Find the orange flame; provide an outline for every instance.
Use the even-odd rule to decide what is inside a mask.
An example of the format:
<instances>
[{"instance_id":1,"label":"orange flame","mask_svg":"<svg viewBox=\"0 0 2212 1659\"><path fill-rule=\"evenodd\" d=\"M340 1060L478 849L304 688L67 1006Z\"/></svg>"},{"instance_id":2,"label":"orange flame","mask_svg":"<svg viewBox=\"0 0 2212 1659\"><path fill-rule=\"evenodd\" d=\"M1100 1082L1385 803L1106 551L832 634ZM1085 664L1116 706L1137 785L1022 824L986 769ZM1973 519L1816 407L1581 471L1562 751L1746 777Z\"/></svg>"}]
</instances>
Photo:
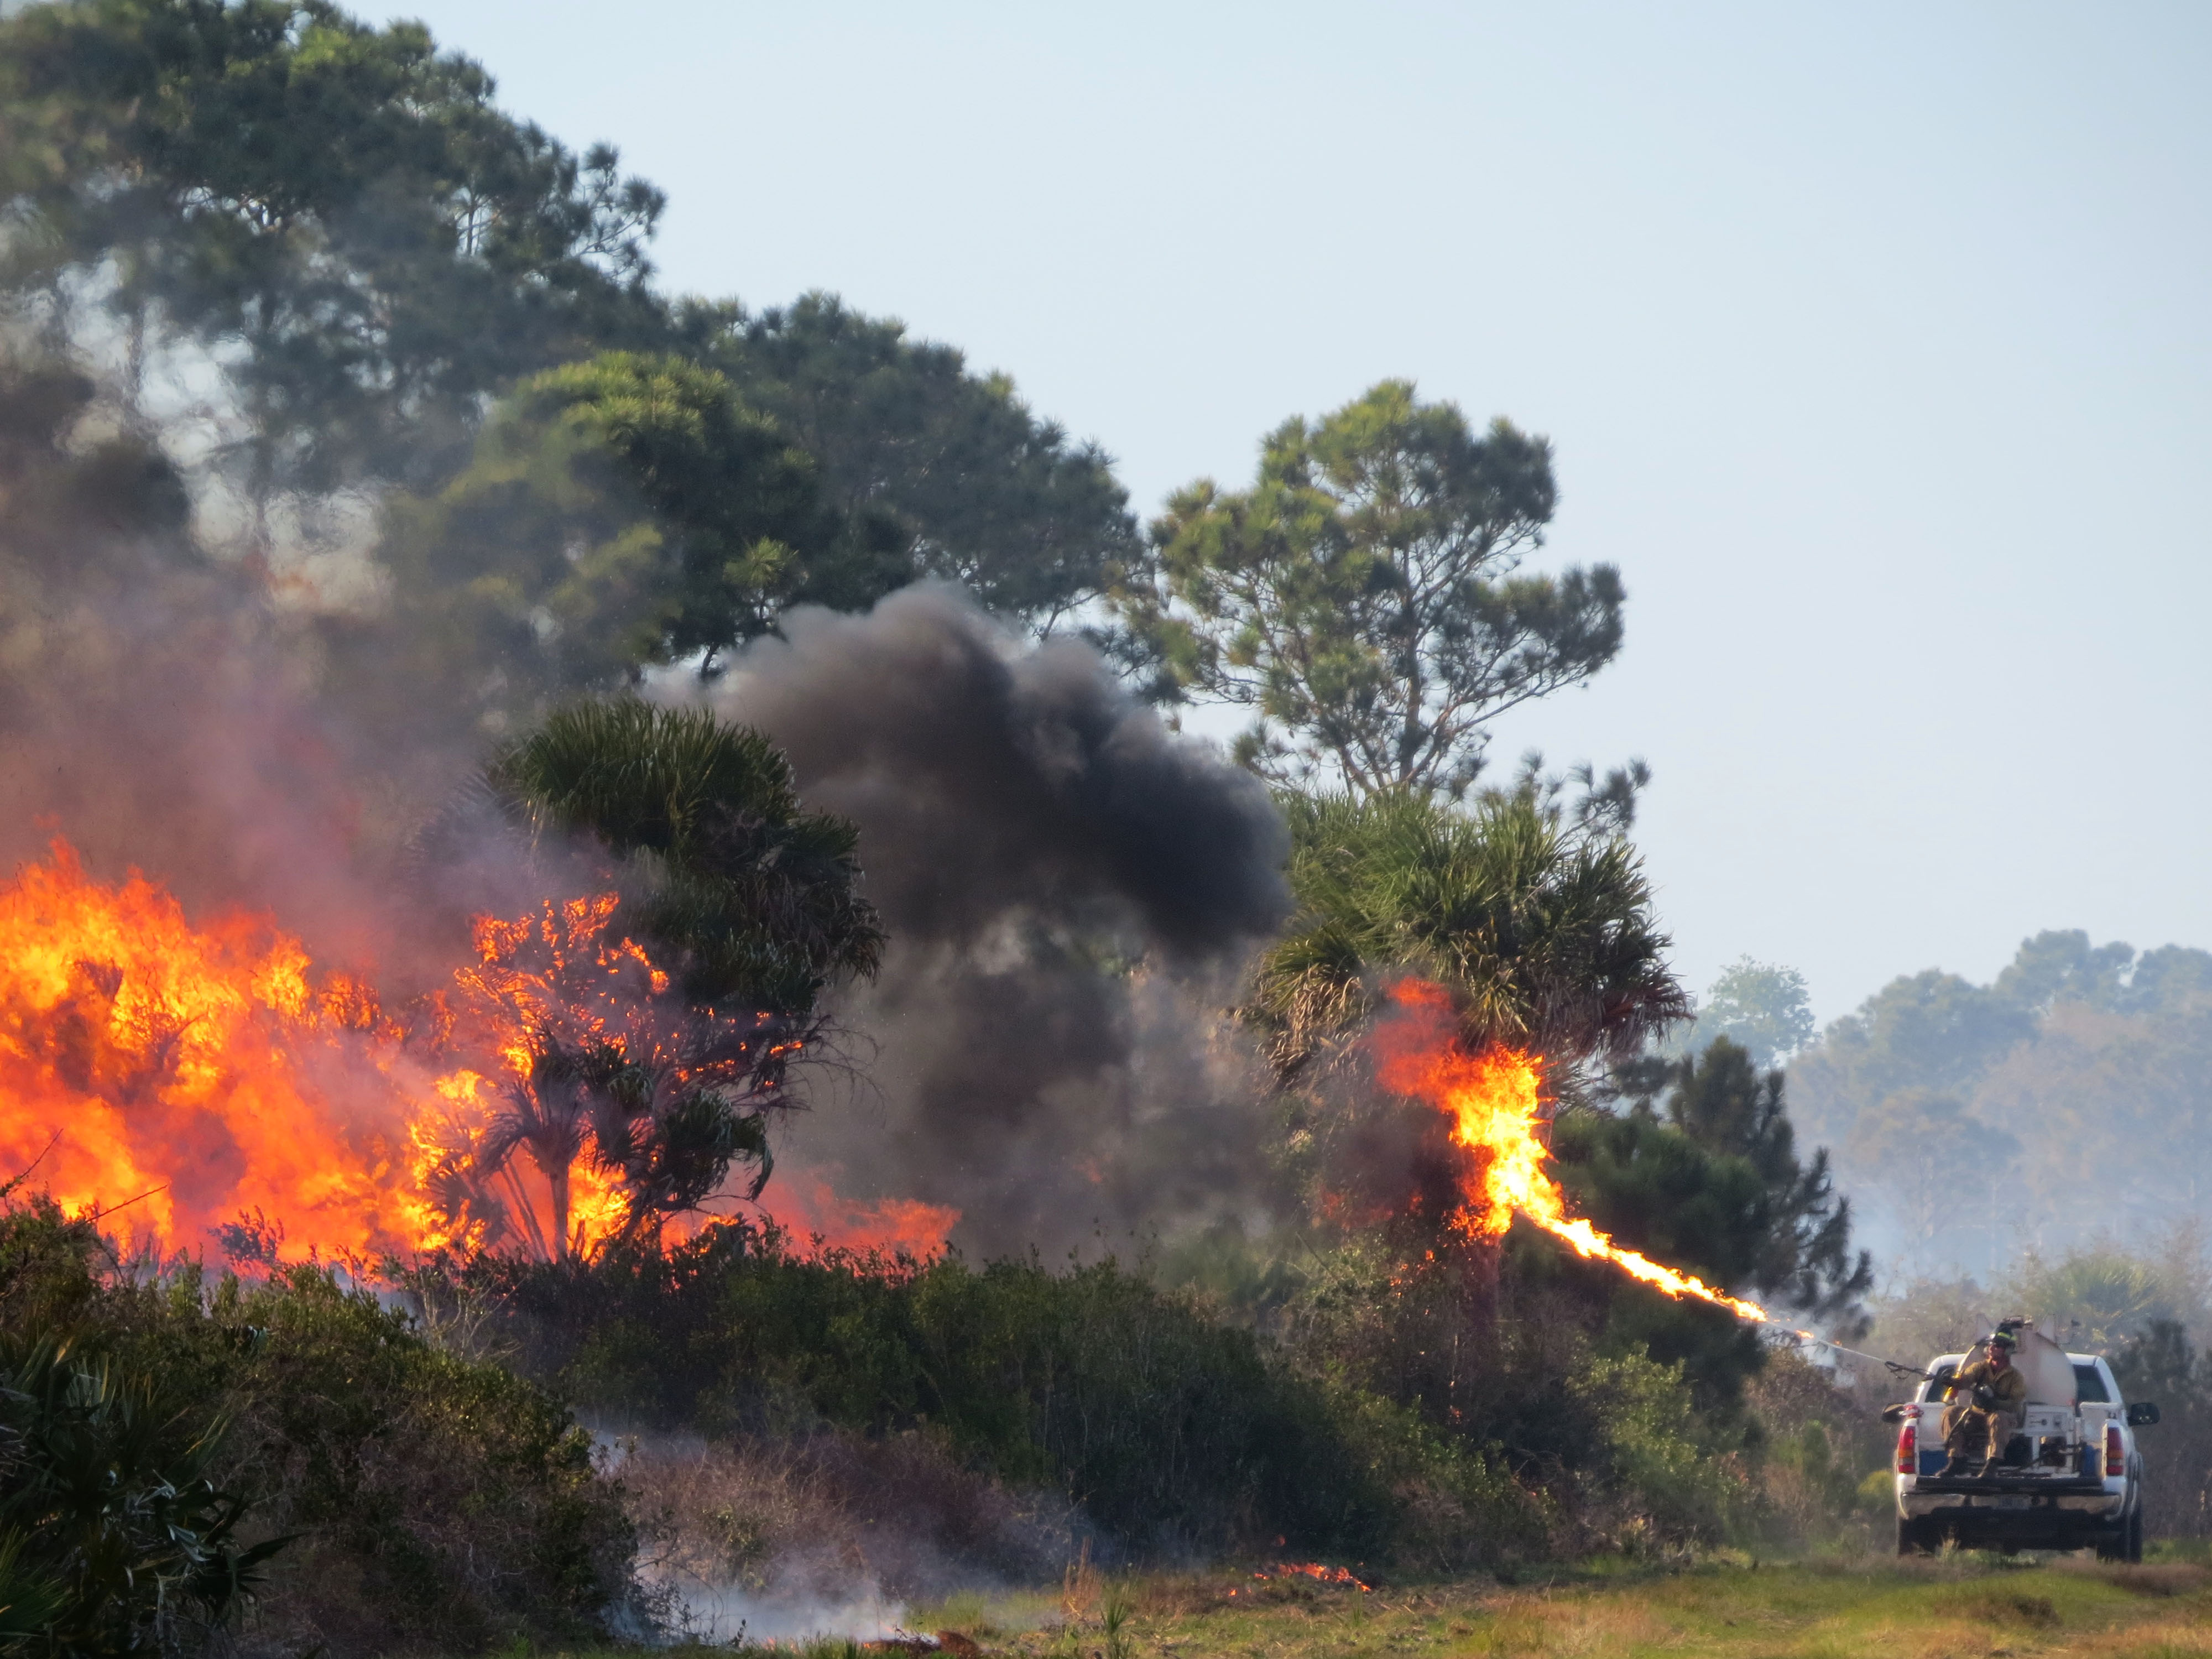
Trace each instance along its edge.
<instances>
[{"instance_id":1,"label":"orange flame","mask_svg":"<svg viewBox=\"0 0 2212 1659\"><path fill-rule=\"evenodd\" d=\"M951 1231L962 1218L960 1209L912 1200L856 1200L841 1196L820 1174L785 1174L780 1169L776 1187L759 1202L763 1213L802 1242L819 1241L819 1249L911 1255L920 1261L945 1253Z\"/></svg>"},{"instance_id":2,"label":"orange flame","mask_svg":"<svg viewBox=\"0 0 2212 1659\"><path fill-rule=\"evenodd\" d=\"M0 887L0 1188L20 1177L76 1213L117 1217L111 1230L167 1249L221 1242L233 1256L366 1257L448 1246L588 1251L623 1224L631 1199L619 1176L562 1143L560 1121L501 1164L476 1158L530 1094L533 1041L556 1023L574 1041L618 1049L678 1088L717 1081L767 1042L776 1057L792 1051L767 1016L714 1021L718 1048L690 1042L666 975L616 927L613 895L571 901L513 921L477 918L477 960L457 969L449 989L393 1016L356 977L315 969L301 944L263 917L234 911L194 925L167 890L136 871L115 885L89 878L70 846L57 839L48 857ZM936 1216L885 1215L886 1237L920 1240ZM546 1218L566 1217L556 1238Z\"/></svg>"},{"instance_id":3,"label":"orange flame","mask_svg":"<svg viewBox=\"0 0 2212 1659\"><path fill-rule=\"evenodd\" d=\"M435 1002L441 1045L471 1058L475 1064L436 1079L435 1101L410 1124L411 1174L419 1195L414 1205L428 1246L525 1243L539 1255L586 1255L619 1230L629 1212L629 1195L617 1177L565 1142L573 1124L543 1122L532 1153L509 1157L477 1176L466 1218L453 1213L454 1188L439 1176L477 1166L499 1119L519 1103L531 1103L534 1034L560 1025L573 1041L609 1047L650 1062L655 1032L635 1017L669 991L670 980L634 941L613 930L619 897L603 894L542 905L537 914L512 920L480 915L472 920L477 961L456 969L451 991ZM488 1206L501 1224L495 1233L483 1212Z\"/></svg>"},{"instance_id":4,"label":"orange flame","mask_svg":"<svg viewBox=\"0 0 2212 1659\"><path fill-rule=\"evenodd\" d=\"M0 1180L27 1172L67 1207L101 1214L131 1205L130 1232L166 1240L206 1234L243 1212L274 1212L289 1238L307 1250L369 1252L406 1241L411 1231L399 1189L406 1172L389 1053L353 981L337 977L316 987L300 944L251 916L232 914L196 931L173 896L136 873L112 888L88 880L71 848L58 841L48 862L27 867L0 894Z\"/></svg>"},{"instance_id":5,"label":"orange flame","mask_svg":"<svg viewBox=\"0 0 2212 1659\"><path fill-rule=\"evenodd\" d=\"M1462 1200L1452 1223L1471 1237L1501 1237L1516 1213L1565 1242L1583 1258L1606 1261L1670 1297L1701 1299L1752 1321L1769 1322L1765 1310L1619 1245L1585 1219L1567 1217L1564 1194L1546 1169L1550 1155L1541 1138L1541 1058L1498 1045L1469 1055L1457 1041L1452 1000L1444 987L1409 978L1389 988L1389 994L1403 1012L1376 1029L1377 1078L1389 1091L1431 1103L1451 1117L1453 1142L1479 1156L1462 1182Z\"/></svg>"},{"instance_id":6,"label":"orange flame","mask_svg":"<svg viewBox=\"0 0 2212 1659\"><path fill-rule=\"evenodd\" d=\"M1265 1582L1278 1578L1303 1577L1323 1583L1352 1588L1362 1592L1370 1591L1372 1587L1361 1580L1346 1569L1318 1563L1277 1564L1269 1571L1255 1571L1252 1576L1255 1580Z\"/></svg>"}]
</instances>

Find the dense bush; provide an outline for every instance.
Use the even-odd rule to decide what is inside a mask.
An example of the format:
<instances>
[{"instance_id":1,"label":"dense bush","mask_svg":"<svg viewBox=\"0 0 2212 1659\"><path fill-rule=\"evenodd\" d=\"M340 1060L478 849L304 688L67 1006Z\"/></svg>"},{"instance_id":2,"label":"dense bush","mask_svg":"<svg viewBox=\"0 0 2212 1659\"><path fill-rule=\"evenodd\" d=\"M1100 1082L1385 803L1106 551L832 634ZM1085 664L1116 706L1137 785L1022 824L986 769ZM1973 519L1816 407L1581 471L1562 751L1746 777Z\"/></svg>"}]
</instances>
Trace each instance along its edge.
<instances>
[{"instance_id":1,"label":"dense bush","mask_svg":"<svg viewBox=\"0 0 2212 1659\"><path fill-rule=\"evenodd\" d=\"M137 1462L182 1494L198 1480L251 1504L238 1541L298 1535L267 1567L268 1584L250 1627L258 1639L363 1653L434 1638L441 1647L471 1650L515 1637L570 1638L601 1628L626 1592L633 1540L613 1488L592 1472L588 1439L544 1391L495 1365L469 1362L425 1340L408 1317L317 1268L293 1267L269 1284L249 1285L228 1274L211 1285L189 1263L157 1273L125 1273L88 1225L41 1200L0 1213L0 1328L55 1342L147 1401L132 1404ZM218 1500L203 1492L191 1528L220 1520Z\"/></svg>"},{"instance_id":2,"label":"dense bush","mask_svg":"<svg viewBox=\"0 0 2212 1659\"><path fill-rule=\"evenodd\" d=\"M432 1309L464 1298L499 1308L527 1368L583 1407L627 1426L695 1429L711 1435L802 1435L818 1425L879 1436L913 1430L937 1437L961 1462L1013 1484L1057 1486L1113 1535L1141 1550L1285 1538L1302 1548L1379 1549L1393 1522L1392 1480L1405 1473L1406 1444L1341 1394L1272 1362L1260 1340L1109 1261L1054 1273L1034 1261L913 1261L791 1251L778 1234L730 1222L668 1252L611 1252L592 1264L527 1265L488 1261L417 1273L411 1282Z\"/></svg>"},{"instance_id":3,"label":"dense bush","mask_svg":"<svg viewBox=\"0 0 2212 1659\"><path fill-rule=\"evenodd\" d=\"M1681 1362L1661 1364L1595 1316L1580 1283L1567 1277L1547 1240L1518 1238L1502 1254L1474 1246L1411 1260L1379 1231L1352 1237L1315 1259L1307 1279L1285 1302L1274 1322L1296 1363L1348 1394L1388 1401L1417 1417L1440 1446L1495 1472L1481 1525L1468 1527L1460 1559L1482 1559L1536 1538L1555 1551L1726 1537L1742 1520L1744 1424L1734 1410L1703 1411Z\"/></svg>"},{"instance_id":4,"label":"dense bush","mask_svg":"<svg viewBox=\"0 0 2212 1659\"><path fill-rule=\"evenodd\" d=\"M241 1548L234 1533L247 1506L207 1480L222 1428L149 1373L74 1352L69 1342L11 1331L0 1340L0 1646L32 1654L64 1656L167 1652L191 1646L223 1622L263 1561L289 1541L279 1537Z\"/></svg>"},{"instance_id":5,"label":"dense bush","mask_svg":"<svg viewBox=\"0 0 2212 1659\"><path fill-rule=\"evenodd\" d=\"M2197 1352L2179 1321L2157 1318L2141 1333L2121 1342L2111 1355L2116 1377L2129 1401L2148 1401L2160 1407L2160 1422L2140 1431L2145 1464L2144 1488L2148 1524L2158 1534L2199 1537L2212 1534L2212 1355Z\"/></svg>"}]
</instances>

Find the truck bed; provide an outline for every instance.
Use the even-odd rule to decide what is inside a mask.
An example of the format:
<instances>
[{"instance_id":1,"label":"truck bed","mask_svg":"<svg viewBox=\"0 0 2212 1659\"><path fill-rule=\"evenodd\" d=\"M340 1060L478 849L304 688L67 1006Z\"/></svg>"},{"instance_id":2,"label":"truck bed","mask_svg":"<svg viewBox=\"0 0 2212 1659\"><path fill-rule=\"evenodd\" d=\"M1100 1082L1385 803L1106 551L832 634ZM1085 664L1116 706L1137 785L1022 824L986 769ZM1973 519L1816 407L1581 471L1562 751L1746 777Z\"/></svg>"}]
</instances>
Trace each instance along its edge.
<instances>
[{"instance_id":1,"label":"truck bed","mask_svg":"<svg viewBox=\"0 0 2212 1659\"><path fill-rule=\"evenodd\" d=\"M1991 1496L2106 1494L2106 1489L2101 1478L2069 1473L2058 1474L2037 1474L2022 1471L1986 1478L1973 1474L1948 1477L1923 1475L1915 1480L1912 1490L1918 1494L1987 1495Z\"/></svg>"}]
</instances>

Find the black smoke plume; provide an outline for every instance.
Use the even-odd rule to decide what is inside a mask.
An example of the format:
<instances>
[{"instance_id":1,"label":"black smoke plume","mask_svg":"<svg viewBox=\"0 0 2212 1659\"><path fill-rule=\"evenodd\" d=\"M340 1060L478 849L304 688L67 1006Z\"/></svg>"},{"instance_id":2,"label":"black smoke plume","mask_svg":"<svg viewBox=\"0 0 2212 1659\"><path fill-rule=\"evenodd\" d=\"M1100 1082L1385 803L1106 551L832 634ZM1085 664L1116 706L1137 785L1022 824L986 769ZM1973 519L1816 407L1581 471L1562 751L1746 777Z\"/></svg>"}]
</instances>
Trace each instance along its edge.
<instances>
[{"instance_id":1,"label":"black smoke plume","mask_svg":"<svg viewBox=\"0 0 2212 1659\"><path fill-rule=\"evenodd\" d=\"M962 1209L956 1242L980 1254L1110 1243L1259 1200L1266 1179L1253 1162L1255 1090L1227 1007L1243 957L1285 915L1287 835L1263 787L1129 698L1089 647L1069 641L1024 647L952 590L921 586L890 596L865 617L794 612L780 639L755 644L708 695L720 714L760 727L789 752L808 803L856 819L871 894L893 939L878 982L846 1000L842 1017L869 1042L868 1087L849 1108L822 1110L796 1130L793 1151L806 1162L834 1166L847 1196L916 1198Z\"/></svg>"}]
</instances>

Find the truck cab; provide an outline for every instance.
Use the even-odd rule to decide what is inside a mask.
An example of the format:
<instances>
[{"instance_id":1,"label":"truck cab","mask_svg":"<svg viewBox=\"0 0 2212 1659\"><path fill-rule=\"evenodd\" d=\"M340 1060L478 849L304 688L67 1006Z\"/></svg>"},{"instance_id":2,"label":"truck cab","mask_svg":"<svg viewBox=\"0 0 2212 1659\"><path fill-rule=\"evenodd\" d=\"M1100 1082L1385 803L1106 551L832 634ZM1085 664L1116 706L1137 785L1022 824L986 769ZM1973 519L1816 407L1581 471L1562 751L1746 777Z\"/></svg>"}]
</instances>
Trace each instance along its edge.
<instances>
[{"instance_id":1,"label":"truck cab","mask_svg":"<svg viewBox=\"0 0 2212 1659\"><path fill-rule=\"evenodd\" d=\"M2105 1559L2140 1560L2142 1548L2142 1467L2133 1429L2157 1420L2157 1409L2147 1402L2127 1406L2107 1362L2100 1355L2068 1352L2027 1322L2020 1322L2014 1359L2029 1384L2021 1426L1993 1466L1944 1477L1946 1394L1953 1376L1983 1352L1940 1355L1928 1363L1912 1400L1890 1407L1884 1416L1899 1425L1894 1464L1899 1553L1933 1553L1948 1540L1961 1547L2071 1549L2094 1547Z\"/></svg>"}]
</instances>

